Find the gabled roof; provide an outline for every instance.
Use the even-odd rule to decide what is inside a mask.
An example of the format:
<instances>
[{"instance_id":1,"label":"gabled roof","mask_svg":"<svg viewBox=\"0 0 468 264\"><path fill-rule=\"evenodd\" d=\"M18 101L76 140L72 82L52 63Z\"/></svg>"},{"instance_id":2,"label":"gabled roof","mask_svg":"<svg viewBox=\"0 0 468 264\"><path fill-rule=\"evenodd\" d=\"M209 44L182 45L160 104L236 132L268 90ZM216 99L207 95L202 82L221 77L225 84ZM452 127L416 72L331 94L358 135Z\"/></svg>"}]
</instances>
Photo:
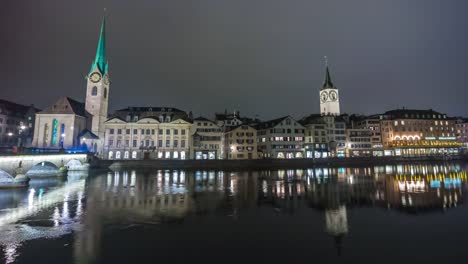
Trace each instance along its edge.
<instances>
[{"instance_id":1,"label":"gabled roof","mask_svg":"<svg viewBox=\"0 0 468 264\"><path fill-rule=\"evenodd\" d=\"M90 117L91 115L90 113L86 111L85 106L85 104L68 97L62 97L53 104L37 114L73 114L78 115L84 117Z\"/></svg>"},{"instance_id":2,"label":"gabled roof","mask_svg":"<svg viewBox=\"0 0 468 264\"><path fill-rule=\"evenodd\" d=\"M24 105L9 101L1 99L0 100L0 107L1 111L5 112L10 115L25 115L28 111L32 110L36 112L41 111L32 105Z\"/></svg>"},{"instance_id":3,"label":"gabled roof","mask_svg":"<svg viewBox=\"0 0 468 264\"><path fill-rule=\"evenodd\" d=\"M290 117L291 116L284 116L279 118L267 121L262 122L256 125L255 129L267 129L272 128L276 126L284 120Z\"/></svg>"},{"instance_id":4,"label":"gabled roof","mask_svg":"<svg viewBox=\"0 0 468 264\"><path fill-rule=\"evenodd\" d=\"M105 122L108 122L115 119L119 120L123 122L127 122L125 120L118 116L112 116L108 118Z\"/></svg>"},{"instance_id":5,"label":"gabled roof","mask_svg":"<svg viewBox=\"0 0 468 264\"><path fill-rule=\"evenodd\" d=\"M171 113L169 112L180 113L185 113L185 112L179 109L172 107L161 107L135 106L129 106L129 107L118 110L115 112L130 112L134 113L145 112L166 112Z\"/></svg>"},{"instance_id":6,"label":"gabled roof","mask_svg":"<svg viewBox=\"0 0 468 264\"><path fill-rule=\"evenodd\" d=\"M193 121L202 121L214 123L214 121L213 121L201 116L198 117L193 119Z\"/></svg>"},{"instance_id":7,"label":"gabled roof","mask_svg":"<svg viewBox=\"0 0 468 264\"><path fill-rule=\"evenodd\" d=\"M321 124L325 123L323 119L321 114L311 114L311 115L304 117L300 120L298 121L301 125L314 124Z\"/></svg>"},{"instance_id":8,"label":"gabled roof","mask_svg":"<svg viewBox=\"0 0 468 264\"><path fill-rule=\"evenodd\" d=\"M283 121L289 118L290 119L294 122L295 122L302 126L303 125L295 120L295 119L288 115L289 116L286 116L271 120L267 121L261 122L255 125L255 127L257 130L266 129L272 128L277 126L278 125Z\"/></svg>"},{"instance_id":9,"label":"gabled roof","mask_svg":"<svg viewBox=\"0 0 468 264\"><path fill-rule=\"evenodd\" d=\"M258 130L254 127L246 124L242 124L240 125L228 127L226 127L225 133L230 132L244 126L246 126L255 130Z\"/></svg>"},{"instance_id":10,"label":"gabled roof","mask_svg":"<svg viewBox=\"0 0 468 264\"><path fill-rule=\"evenodd\" d=\"M90 131L91 130L86 129L84 130L80 133L79 132L78 138L95 139L99 139L99 137Z\"/></svg>"}]
</instances>

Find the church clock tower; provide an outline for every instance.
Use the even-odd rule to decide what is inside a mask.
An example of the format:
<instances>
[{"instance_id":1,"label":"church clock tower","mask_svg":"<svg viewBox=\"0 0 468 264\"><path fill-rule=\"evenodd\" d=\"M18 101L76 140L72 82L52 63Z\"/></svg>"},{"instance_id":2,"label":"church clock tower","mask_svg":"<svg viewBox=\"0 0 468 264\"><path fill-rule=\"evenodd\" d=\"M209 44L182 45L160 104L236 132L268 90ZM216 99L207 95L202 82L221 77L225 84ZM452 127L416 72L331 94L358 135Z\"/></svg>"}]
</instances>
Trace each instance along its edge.
<instances>
[{"instance_id":1,"label":"church clock tower","mask_svg":"<svg viewBox=\"0 0 468 264\"><path fill-rule=\"evenodd\" d=\"M104 136L104 123L107 119L108 111L108 101L110 80L108 70L108 64L106 56L105 33L106 25L105 16L102 21L102 23L97 48L95 57L90 70L86 77L87 81L87 87L85 107L86 111L92 115L91 132L98 136L100 140L99 152L101 152L101 148L103 144Z\"/></svg>"},{"instance_id":2,"label":"church clock tower","mask_svg":"<svg viewBox=\"0 0 468 264\"><path fill-rule=\"evenodd\" d=\"M338 89L334 86L331 80L328 64L327 62L326 68L326 72L325 81L320 91L320 112L322 116L330 115L335 116L340 115L340 105Z\"/></svg>"}]
</instances>

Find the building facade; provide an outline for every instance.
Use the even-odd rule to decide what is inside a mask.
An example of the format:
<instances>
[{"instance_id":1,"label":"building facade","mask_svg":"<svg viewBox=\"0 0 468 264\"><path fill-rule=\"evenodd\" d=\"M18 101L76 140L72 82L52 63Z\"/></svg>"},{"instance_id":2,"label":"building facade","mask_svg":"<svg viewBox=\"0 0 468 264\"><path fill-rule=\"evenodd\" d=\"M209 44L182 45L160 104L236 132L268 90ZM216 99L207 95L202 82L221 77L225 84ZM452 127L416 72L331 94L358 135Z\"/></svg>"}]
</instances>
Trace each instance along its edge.
<instances>
[{"instance_id":1,"label":"building facade","mask_svg":"<svg viewBox=\"0 0 468 264\"><path fill-rule=\"evenodd\" d=\"M459 118L456 123L457 131L457 137L458 141L462 144L462 148L463 152L468 152L468 119L464 118Z\"/></svg>"},{"instance_id":2,"label":"building facade","mask_svg":"<svg viewBox=\"0 0 468 264\"><path fill-rule=\"evenodd\" d=\"M203 117L194 118L190 133L192 137L192 145L190 158L191 157L198 160L205 159L222 159L223 155L223 145L222 139L223 135L222 128L215 122Z\"/></svg>"},{"instance_id":3,"label":"building facade","mask_svg":"<svg viewBox=\"0 0 468 264\"><path fill-rule=\"evenodd\" d=\"M326 126L326 124L321 115L317 114L312 114L312 115L305 117L299 121L305 128L304 138L305 138L304 144L305 158L324 158L329 157L330 154L328 136Z\"/></svg>"},{"instance_id":4,"label":"building facade","mask_svg":"<svg viewBox=\"0 0 468 264\"><path fill-rule=\"evenodd\" d=\"M114 116L109 119L104 123L105 127L104 148L104 158L112 160L127 159L177 159L182 160L189 159L191 140L190 131L192 124L185 112L175 108L163 107L131 107L114 112Z\"/></svg>"},{"instance_id":5,"label":"building facade","mask_svg":"<svg viewBox=\"0 0 468 264\"><path fill-rule=\"evenodd\" d=\"M32 144L35 118L35 113L39 111L33 105L29 106L19 104L5 100L0 100L0 147L10 147L14 146L21 147L28 147Z\"/></svg>"},{"instance_id":6,"label":"building facade","mask_svg":"<svg viewBox=\"0 0 468 264\"><path fill-rule=\"evenodd\" d=\"M87 131L91 121L91 114L86 111L84 104L67 97L63 97L54 104L41 111L36 114L34 131L33 146L37 148L48 149L73 149L77 150L82 148L96 150L97 146L96 137L90 137L87 141L86 137L83 141L80 137L81 134Z\"/></svg>"},{"instance_id":7,"label":"building facade","mask_svg":"<svg viewBox=\"0 0 468 264\"><path fill-rule=\"evenodd\" d=\"M346 131L346 157L369 157L373 155L372 149L372 145L371 141L372 135L371 130L364 128L347 128Z\"/></svg>"},{"instance_id":8,"label":"building facade","mask_svg":"<svg viewBox=\"0 0 468 264\"><path fill-rule=\"evenodd\" d=\"M263 158L276 158L281 159L304 158L304 139L305 127L291 117L286 115L285 117L263 122L256 126L257 132L257 143L259 155Z\"/></svg>"},{"instance_id":9,"label":"building facade","mask_svg":"<svg viewBox=\"0 0 468 264\"><path fill-rule=\"evenodd\" d=\"M372 156L383 156L384 154L380 124L380 117L378 116L362 116L364 117L359 117L353 122L352 127L353 128L364 129L368 129L371 134L371 140Z\"/></svg>"},{"instance_id":10,"label":"building facade","mask_svg":"<svg viewBox=\"0 0 468 264\"><path fill-rule=\"evenodd\" d=\"M457 141L456 130L456 120L433 110L420 110L398 109L389 111L381 115L381 121L382 141L385 151L385 155L406 156L432 155L451 154L457 154L461 144Z\"/></svg>"},{"instance_id":11,"label":"building facade","mask_svg":"<svg viewBox=\"0 0 468 264\"><path fill-rule=\"evenodd\" d=\"M257 130L253 127L246 125L241 125L236 127L230 127L224 134L223 140L224 144L224 159L234 160L253 159L258 159L257 146Z\"/></svg>"}]
</instances>

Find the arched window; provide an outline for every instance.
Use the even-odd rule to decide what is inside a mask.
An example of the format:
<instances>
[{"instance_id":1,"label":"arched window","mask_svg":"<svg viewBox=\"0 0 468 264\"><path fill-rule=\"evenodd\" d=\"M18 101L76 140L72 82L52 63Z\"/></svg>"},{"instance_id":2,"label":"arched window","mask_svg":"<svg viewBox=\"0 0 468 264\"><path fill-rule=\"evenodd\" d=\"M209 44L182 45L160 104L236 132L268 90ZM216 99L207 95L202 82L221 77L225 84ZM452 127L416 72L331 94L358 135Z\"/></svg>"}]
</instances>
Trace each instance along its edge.
<instances>
[{"instance_id":1,"label":"arched window","mask_svg":"<svg viewBox=\"0 0 468 264\"><path fill-rule=\"evenodd\" d=\"M48 124L45 124L44 127L43 141L43 145L44 147L48 145L49 141L48 143L49 139L49 128Z\"/></svg>"},{"instance_id":2,"label":"arched window","mask_svg":"<svg viewBox=\"0 0 468 264\"><path fill-rule=\"evenodd\" d=\"M138 152L134 151L132 153L132 159L136 159L137 157L137 153Z\"/></svg>"},{"instance_id":3,"label":"arched window","mask_svg":"<svg viewBox=\"0 0 468 264\"><path fill-rule=\"evenodd\" d=\"M104 88L104 98L107 98L107 88Z\"/></svg>"},{"instance_id":4,"label":"arched window","mask_svg":"<svg viewBox=\"0 0 468 264\"><path fill-rule=\"evenodd\" d=\"M112 160L113 158L113 151L109 151L108 156L109 160Z\"/></svg>"},{"instance_id":5,"label":"arched window","mask_svg":"<svg viewBox=\"0 0 468 264\"><path fill-rule=\"evenodd\" d=\"M92 96L97 96L97 88L95 85L92 89Z\"/></svg>"},{"instance_id":6,"label":"arched window","mask_svg":"<svg viewBox=\"0 0 468 264\"><path fill-rule=\"evenodd\" d=\"M129 159L129 151L125 151L124 154L124 159Z\"/></svg>"},{"instance_id":7,"label":"arched window","mask_svg":"<svg viewBox=\"0 0 468 264\"><path fill-rule=\"evenodd\" d=\"M122 152L118 151L116 153L116 159L120 159L121 157L121 153Z\"/></svg>"}]
</instances>

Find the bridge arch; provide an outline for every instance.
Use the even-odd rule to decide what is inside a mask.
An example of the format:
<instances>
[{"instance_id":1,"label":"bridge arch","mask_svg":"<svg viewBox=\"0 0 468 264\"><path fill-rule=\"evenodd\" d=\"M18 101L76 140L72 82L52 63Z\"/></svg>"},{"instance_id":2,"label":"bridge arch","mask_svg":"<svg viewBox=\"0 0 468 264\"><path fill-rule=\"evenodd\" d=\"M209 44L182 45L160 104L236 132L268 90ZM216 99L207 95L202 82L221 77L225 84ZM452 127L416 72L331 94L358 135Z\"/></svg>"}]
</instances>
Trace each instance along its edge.
<instances>
[{"instance_id":1,"label":"bridge arch","mask_svg":"<svg viewBox=\"0 0 468 264\"><path fill-rule=\"evenodd\" d=\"M0 184L4 182L11 181L13 178L13 176L9 173L1 169L0 170Z\"/></svg>"},{"instance_id":2,"label":"bridge arch","mask_svg":"<svg viewBox=\"0 0 468 264\"><path fill-rule=\"evenodd\" d=\"M59 171L59 167L55 164L51 162L47 161L43 161L33 165L28 171L27 169L26 174L28 177L41 176L56 176Z\"/></svg>"}]
</instances>

